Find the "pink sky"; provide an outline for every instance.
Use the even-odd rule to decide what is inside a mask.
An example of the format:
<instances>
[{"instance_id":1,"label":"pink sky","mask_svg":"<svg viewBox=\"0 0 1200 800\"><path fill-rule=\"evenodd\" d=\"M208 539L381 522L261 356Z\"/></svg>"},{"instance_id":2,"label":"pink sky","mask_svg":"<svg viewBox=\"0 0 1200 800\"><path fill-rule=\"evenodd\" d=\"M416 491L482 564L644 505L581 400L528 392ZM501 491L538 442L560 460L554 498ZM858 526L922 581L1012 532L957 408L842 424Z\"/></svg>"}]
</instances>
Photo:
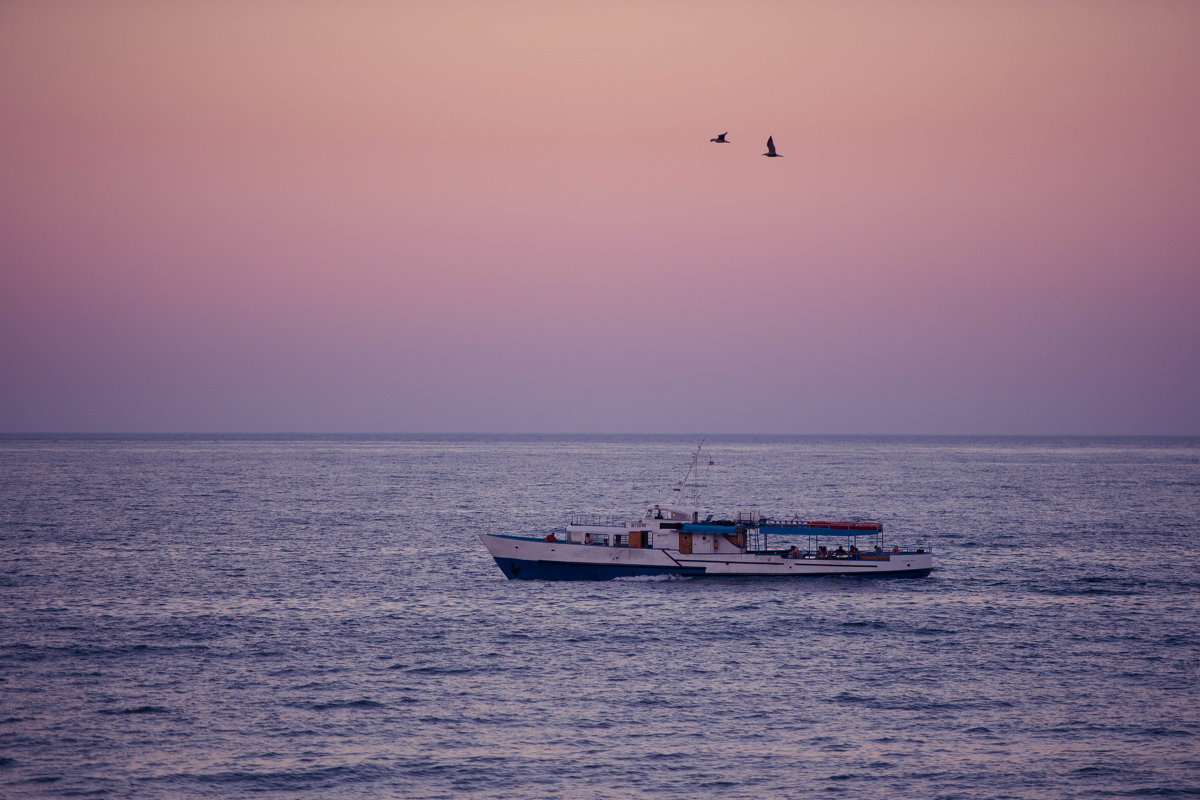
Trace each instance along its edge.
<instances>
[{"instance_id":1,"label":"pink sky","mask_svg":"<svg viewBox=\"0 0 1200 800\"><path fill-rule=\"evenodd\" d=\"M0 431L435 431L891 433L1200 433L1200 4L1190 2L593 2L37 2L0 4ZM761 158L771 134L784 158ZM732 145L707 141L726 130Z\"/></svg>"}]
</instances>

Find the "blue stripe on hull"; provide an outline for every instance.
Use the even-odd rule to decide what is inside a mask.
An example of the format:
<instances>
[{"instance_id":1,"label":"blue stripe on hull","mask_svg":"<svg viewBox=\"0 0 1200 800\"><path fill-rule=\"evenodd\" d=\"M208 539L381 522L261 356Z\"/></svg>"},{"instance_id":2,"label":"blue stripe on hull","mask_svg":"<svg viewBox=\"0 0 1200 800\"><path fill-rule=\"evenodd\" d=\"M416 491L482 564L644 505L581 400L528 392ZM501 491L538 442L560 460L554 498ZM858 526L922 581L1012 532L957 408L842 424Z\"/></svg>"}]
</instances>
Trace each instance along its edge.
<instances>
[{"instance_id":1,"label":"blue stripe on hull","mask_svg":"<svg viewBox=\"0 0 1200 800\"><path fill-rule=\"evenodd\" d=\"M623 577L670 575L697 576L704 575L704 568L668 568L633 565L602 565L514 559L495 557L497 563L508 579L555 580L610 580Z\"/></svg>"},{"instance_id":2,"label":"blue stripe on hull","mask_svg":"<svg viewBox=\"0 0 1200 800\"><path fill-rule=\"evenodd\" d=\"M628 565L586 564L516 559L496 557L495 560L507 578L535 580L600 581L626 577L669 575L722 578L811 578L848 576L875 578L902 578L923 577L932 573L932 568L885 572L844 572L793 574L708 574L703 567L686 567L670 568Z\"/></svg>"},{"instance_id":3,"label":"blue stripe on hull","mask_svg":"<svg viewBox=\"0 0 1200 800\"><path fill-rule=\"evenodd\" d=\"M898 578L908 578L925 577L931 574L933 567L927 568L906 570L879 572L856 572L836 573L836 575L865 577L875 579Z\"/></svg>"},{"instance_id":4,"label":"blue stripe on hull","mask_svg":"<svg viewBox=\"0 0 1200 800\"><path fill-rule=\"evenodd\" d=\"M742 578L765 579L784 579L788 580L799 579L832 578L841 578L845 577L877 580L891 578L909 578L926 577L934 570L931 568L901 570L895 571L836 571L816 573L780 573L776 572L762 573L706 573L704 577L715 578L735 579Z\"/></svg>"}]
</instances>

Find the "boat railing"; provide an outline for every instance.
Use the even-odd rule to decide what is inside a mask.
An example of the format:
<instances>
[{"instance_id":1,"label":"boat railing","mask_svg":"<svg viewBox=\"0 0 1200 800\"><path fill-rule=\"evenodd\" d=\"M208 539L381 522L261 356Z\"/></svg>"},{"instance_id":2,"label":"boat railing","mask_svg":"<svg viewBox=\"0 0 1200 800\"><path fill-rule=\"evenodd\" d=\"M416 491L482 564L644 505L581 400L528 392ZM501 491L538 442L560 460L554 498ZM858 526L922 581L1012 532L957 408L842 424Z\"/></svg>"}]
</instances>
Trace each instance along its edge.
<instances>
[{"instance_id":1,"label":"boat railing","mask_svg":"<svg viewBox=\"0 0 1200 800\"><path fill-rule=\"evenodd\" d=\"M625 518L595 514L575 514L570 519L570 524L576 526L603 527L613 527L622 528L626 527L628 521Z\"/></svg>"},{"instance_id":2,"label":"boat railing","mask_svg":"<svg viewBox=\"0 0 1200 800\"><path fill-rule=\"evenodd\" d=\"M879 550L865 549L855 552L844 550L840 553L832 549L821 550L805 549L792 556L789 547L750 547L747 551L757 554L776 555L787 558L826 560L888 561L898 556L908 556L934 553L930 545L913 545L890 547Z\"/></svg>"}]
</instances>

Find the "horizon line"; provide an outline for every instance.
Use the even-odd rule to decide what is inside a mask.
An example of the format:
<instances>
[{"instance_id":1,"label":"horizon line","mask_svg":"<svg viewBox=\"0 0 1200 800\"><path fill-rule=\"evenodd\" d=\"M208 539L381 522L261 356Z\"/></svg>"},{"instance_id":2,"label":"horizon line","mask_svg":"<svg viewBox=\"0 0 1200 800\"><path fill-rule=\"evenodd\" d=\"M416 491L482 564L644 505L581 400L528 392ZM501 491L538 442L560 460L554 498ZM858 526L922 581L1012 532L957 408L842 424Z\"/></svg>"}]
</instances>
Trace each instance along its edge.
<instances>
[{"instance_id":1,"label":"horizon line","mask_svg":"<svg viewBox=\"0 0 1200 800\"><path fill-rule=\"evenodd\" d=\"M687 438L706 437L833 437L956 438L969 437L978 438L1200 438L1200 433L1056 433L1034 432L1009 433L969 432L728 432L705 433L675 432L592 431L553 432L549 431L255 431L93 431L66 430L62 431L0 431L0 438L37 437L135 437L365 437L522 437L527 436L550 437L659 437Z\"/></svg>"}]
</instances>

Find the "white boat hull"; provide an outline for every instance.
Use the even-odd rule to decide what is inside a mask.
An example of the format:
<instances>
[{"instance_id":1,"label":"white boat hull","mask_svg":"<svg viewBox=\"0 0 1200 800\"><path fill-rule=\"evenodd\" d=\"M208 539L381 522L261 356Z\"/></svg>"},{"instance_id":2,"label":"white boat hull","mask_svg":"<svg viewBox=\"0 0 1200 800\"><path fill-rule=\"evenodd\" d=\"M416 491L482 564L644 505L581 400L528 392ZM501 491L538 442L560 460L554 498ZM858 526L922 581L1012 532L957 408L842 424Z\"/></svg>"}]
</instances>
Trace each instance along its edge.
<instances>
[{"instance_id":1,"label":"white boat hull","mask_svg":"<svg viewBox=\"0 0 1200 800\"><path fill-rule=\"evenodd\" d=\"M549 542L538 538L489 534L480 534L481 539L506 576L512 579L577 580L608 580L617 578L662 575L697 577L811 577L841 575L918 577L929 574L933 568L932 553L920 551L861 555L855 558L807 556L791 559L774 552L735 552L687 553L667 548L589 545L572 542Z\"/></svg>"}]
</instances>

